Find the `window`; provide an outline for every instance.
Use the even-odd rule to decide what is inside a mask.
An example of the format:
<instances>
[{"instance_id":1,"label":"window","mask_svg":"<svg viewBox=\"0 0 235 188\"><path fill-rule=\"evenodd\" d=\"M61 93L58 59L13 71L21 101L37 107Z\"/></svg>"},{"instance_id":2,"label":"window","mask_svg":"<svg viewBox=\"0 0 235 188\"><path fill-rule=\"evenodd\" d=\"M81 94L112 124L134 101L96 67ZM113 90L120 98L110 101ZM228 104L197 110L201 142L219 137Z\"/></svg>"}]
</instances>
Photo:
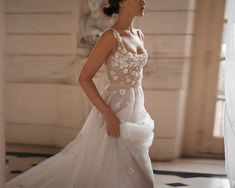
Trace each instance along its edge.
<instances>
[{"instance_id":1,"label":"window","mask_svg":"<svg viewBox=\"0 0 235 188\"><path fill-rule=\"evenodd\" d=\"M222 42L221 51L221 58L219 74L218 86L217 93L217 97L215 113L214 127L213 134L214 137L224 137L224 115L225 105L224 86L225 71L226 55L226 48L225 37L226 23L227 25L226 13L225 13L223 38Z\"/></svg>"}]
</instances>

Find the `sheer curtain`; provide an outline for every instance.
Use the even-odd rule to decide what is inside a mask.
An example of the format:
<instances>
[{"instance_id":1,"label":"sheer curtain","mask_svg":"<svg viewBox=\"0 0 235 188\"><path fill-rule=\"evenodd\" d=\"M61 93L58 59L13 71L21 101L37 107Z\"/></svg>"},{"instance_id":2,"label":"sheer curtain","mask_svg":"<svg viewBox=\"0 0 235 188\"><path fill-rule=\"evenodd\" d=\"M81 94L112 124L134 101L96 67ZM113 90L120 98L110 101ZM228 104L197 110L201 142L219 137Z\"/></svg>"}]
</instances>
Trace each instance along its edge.
<instances>
[{"instance_id":1,"label":"sheer curtain","mask_svg":"<svg viewBox=\"0 0 235 188\"><path fill-rule=\"evenodd\" d=\"M230 184L231 188L235 188L235 0L227 0L226 5L226 11L228 20L227 25L227 27L225 31L226 39L226 54L225 77L225 106L226 104L225 111L225 131L224 135L225 147L225 163L226 173L228 177Z\"/></svg>"}]
</instances>

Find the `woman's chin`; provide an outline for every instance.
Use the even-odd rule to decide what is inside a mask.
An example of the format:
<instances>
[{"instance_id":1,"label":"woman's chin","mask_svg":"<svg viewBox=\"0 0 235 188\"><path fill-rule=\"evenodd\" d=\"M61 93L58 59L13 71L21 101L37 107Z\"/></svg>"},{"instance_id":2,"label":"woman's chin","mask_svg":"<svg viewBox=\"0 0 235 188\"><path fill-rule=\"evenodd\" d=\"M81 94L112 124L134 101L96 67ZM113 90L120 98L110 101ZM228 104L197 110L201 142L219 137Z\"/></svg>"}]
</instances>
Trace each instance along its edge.
<instances>
[{"instance_id":1,"label":"woman's chin","mask_svg":"<svg viewBox=\"0 0 235 188\"><path fill-rule=\"evenodd\" d=\"M142 11L137 15L135 15L139 17L144 16L144 11Z\"/></svg>"}]
</instances>

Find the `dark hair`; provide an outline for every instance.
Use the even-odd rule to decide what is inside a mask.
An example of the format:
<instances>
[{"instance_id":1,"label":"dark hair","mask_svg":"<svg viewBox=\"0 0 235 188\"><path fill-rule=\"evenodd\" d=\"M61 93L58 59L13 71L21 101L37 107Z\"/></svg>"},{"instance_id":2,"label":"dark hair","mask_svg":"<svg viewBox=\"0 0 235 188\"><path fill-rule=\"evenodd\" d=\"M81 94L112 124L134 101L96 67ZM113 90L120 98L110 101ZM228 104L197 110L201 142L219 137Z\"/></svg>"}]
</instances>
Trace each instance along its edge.
<instances>
[{"instance_id":1,"label":"dark hair","mask_svg":"<svg viewBox=\"0 0 235 188\"><path fill-rule=\"evenodd\" d=\"M116 14L120 13L119 12L119 2L122 0L108 0L109 4L109 5L108 7L104 7L103 10L104 14L105 14L110 17L115 13Z\"/></svg>"}]
</instances>

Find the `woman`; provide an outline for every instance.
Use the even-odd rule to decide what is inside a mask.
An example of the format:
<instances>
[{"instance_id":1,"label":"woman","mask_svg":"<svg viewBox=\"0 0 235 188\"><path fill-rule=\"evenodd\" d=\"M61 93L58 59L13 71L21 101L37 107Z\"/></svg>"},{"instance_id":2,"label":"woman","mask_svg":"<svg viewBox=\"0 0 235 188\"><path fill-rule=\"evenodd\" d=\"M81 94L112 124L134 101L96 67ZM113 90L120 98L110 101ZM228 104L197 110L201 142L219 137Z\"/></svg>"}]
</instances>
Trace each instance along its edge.
<instances>
[{"instance_id":1,"label":"woman","mask_svg":"<svg viewBox=\"0 0 235 188\"><path fill-rule=\"evenodd\" d=\"M143 68L147 61L148 56L143 44L144 37L141 31L133 28L133 17L144 15L144 10L145 0L109 0L110 6L103 9L105 14L111 17L113 13L119 13L119 17L117 22L113 26L102 33L89 56L87 61L81 72L79 79L79 83L90 100L94 105L86 121L78 134L62 151L13 179L6 184L6 188L14 188L18 187L31 188L139 188L154 188L154 176L148 152L153 140L154 134L153 135L154 122L145 109L142 85ZM108 84L100 95L93 82L92 79L104 62L109 80Z\"/></svg>"}]
</instances>

